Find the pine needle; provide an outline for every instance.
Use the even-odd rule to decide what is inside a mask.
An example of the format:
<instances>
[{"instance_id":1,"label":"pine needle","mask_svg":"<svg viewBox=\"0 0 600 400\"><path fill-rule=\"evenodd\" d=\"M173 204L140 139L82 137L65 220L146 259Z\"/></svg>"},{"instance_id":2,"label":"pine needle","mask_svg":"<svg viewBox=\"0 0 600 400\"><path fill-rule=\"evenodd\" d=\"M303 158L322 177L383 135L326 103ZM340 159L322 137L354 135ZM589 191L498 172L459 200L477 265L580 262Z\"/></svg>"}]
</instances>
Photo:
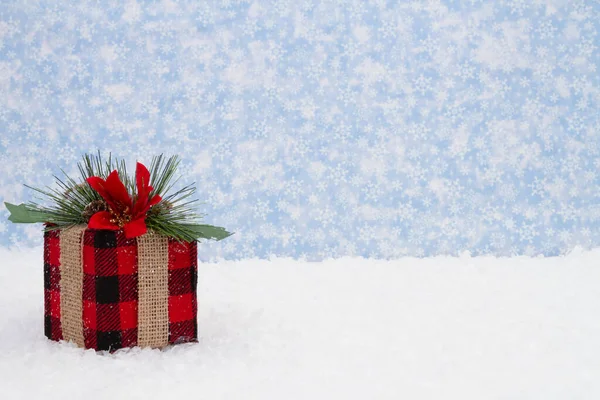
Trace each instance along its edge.
<instances>
[{"instance_id":1,"label":"pine needle","mask_svg":"<svg viewBox=\"0 0 600 400\"><path fill-rule=\"evenodd\" d=\"M74 179L61 169L64 178L55 177L57 187L41 189L25 185L53 205L45 206L35 202L30 202L25 205L28 210L41 213L47 217L45 231L66 228L79 224L87 224L90 220L84 217L84 212L89 203L103 199L87 182L87 178L94 176L106 179L113 170L117 171L130 196L135 200L137 196L135 177L128 175L125 161L116 159L110 153L105 161L99 150L97 154L84 154L77 166L79 173L79 179ZM203 238L220 240L232 234L219 227L199 224L200 219L206 214L198 214L195 208L199 203L197 199L190 198L197 192L194 184L187 185L169 194L179 181L179 177L174 178L181 159L175 155L167 158L163 154L153 157L149 170L151 178L150 184L154 189L150 195L160 195L162 200L149 211L146 217L146 226L157 233L185 241L193 241Z\"/></svg>"}]
</instances>

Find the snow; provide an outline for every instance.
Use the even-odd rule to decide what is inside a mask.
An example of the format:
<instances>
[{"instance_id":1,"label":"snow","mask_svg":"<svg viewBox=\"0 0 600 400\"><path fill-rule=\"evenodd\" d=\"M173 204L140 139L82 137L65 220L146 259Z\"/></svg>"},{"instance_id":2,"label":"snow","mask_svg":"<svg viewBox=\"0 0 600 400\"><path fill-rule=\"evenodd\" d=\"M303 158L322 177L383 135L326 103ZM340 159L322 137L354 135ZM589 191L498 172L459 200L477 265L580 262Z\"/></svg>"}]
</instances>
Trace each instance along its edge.
<instances>
[{"instance_id":1,"label":"snow","mask_svg":"<svg viewBox=\"0 0 600 400\"><path fill-rule=\"evenodd\" d=\"M132 349L110 354L79 350L71 344L50 342L43 335L43 286L41 249L0 249L0 317L0 391L2 399L170 399L187 398L210 399L534 399L600 399L600 250L584 251L577 249L564 257L545 258L443 257L382 261L358 258L343 258L315 263L286 259L227 261L200 264L199 301L200 342L162 350Z\"/></svg>"}]
</instances>

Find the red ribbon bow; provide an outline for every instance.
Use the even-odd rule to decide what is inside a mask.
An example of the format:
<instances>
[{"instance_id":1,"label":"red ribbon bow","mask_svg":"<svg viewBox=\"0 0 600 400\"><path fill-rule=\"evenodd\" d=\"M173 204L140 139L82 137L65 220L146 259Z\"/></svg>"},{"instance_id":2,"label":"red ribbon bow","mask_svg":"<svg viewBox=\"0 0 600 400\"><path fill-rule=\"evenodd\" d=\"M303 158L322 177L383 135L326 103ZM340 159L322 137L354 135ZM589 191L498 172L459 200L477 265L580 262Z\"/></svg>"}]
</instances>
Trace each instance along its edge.
<instances>
[{"instance_id":1,"label":"red ribbon bow","mask_svg":"<svg viewBox=\"0 0 600 400\"><path fill-rule=\"evenodd\" d=\"M151 207L161 201L161 197L157 195L150 197L153 187L149 185L150 173L144 165L138 162L136 168L136 179L137 195L134 202L119 177L117 170L111 172L106 180L99 177L90 177L86 179L90 186L106 201L110 211L100 211L92 215L88 223L88 228L99 229L118 230L123 229L126 237L130 239L147 233L147 227L145 222L146 214Z\"/></svg>"}]
</instances>

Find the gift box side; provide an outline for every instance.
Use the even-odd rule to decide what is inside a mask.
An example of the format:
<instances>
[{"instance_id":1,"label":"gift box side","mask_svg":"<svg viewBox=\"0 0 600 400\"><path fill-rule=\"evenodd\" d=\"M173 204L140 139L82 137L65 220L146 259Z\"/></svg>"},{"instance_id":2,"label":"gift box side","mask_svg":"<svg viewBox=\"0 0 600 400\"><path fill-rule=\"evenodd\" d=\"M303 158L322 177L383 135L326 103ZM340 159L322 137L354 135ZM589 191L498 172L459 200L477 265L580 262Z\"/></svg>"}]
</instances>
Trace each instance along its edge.
<instances>
[{"instance_id":1,"label":"gift box side","mask_svg":"<svg viewBox=\"0 0 600 400\"><path fill-rule=\"evenodd\" d=\"M197 310L197 283L198 275L197 252L197 242L178 242L176 239L169 238L169 303L168 307L169 311L169 344L174 344L198 341Z\"/></svg>"},{"instance_id":2,"label":"gift box side","mask_svg":"<svg viewBox=\"0 0 600 400\"><path fill-rule=\"evenodd\" d=\"M137 345L137 336L138 321L137 317L138 297L138 282L137 243L135 239L127 239L121 231L87 229L84 235L83 252L83 313L82 318L85 347L100 350L107 350L112 351L125 347L132 347Z\"/></svg>"},{"instance_id":3,"label":"gift box side","mask_svg":"<svg viewBox=\"0 0 600 400\"><path fill-rule=\"evenodd\" d=\"M47 338L51 340L58 341L63 339L61 324L60 295L60 242L58 230L44 232L44 252L43 256L44 266L44 333Z\"/></svg>"}]
</instances>

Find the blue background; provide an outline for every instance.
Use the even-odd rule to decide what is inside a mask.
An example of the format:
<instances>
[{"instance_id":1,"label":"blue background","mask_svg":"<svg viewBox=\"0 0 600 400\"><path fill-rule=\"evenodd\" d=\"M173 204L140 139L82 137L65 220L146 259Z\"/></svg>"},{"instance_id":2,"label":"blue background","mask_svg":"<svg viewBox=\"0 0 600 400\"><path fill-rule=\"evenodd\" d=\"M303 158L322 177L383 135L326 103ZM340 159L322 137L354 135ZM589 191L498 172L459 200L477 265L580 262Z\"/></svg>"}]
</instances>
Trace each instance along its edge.
<instances>
[{"instance_id":1,"label":"blue background","mask_svg":"<svg viewBox=\"0 0 600 400\"><path fill-rule=\"evenodd\" d=\"M600 3L593 1L351 1L118 1L76 2L0 2L0 200L17 203L32 199L32 193L21 185L49 186L60 167L72 173L82 153L100 150L126 158L131 169L136 159L146 163L157 153L181 154L183 182L197 182L206 222L228 228L237 234L221 242L205 242L200 249L200 259L284 256L313 260L352 255L381 258L446 254L557 255L579 246L590 248L600 245L600 102L599 55ZM40 225L11 225L4 208L0 208L0 246L40 246Z\"/></svg>"}]
</instances>

